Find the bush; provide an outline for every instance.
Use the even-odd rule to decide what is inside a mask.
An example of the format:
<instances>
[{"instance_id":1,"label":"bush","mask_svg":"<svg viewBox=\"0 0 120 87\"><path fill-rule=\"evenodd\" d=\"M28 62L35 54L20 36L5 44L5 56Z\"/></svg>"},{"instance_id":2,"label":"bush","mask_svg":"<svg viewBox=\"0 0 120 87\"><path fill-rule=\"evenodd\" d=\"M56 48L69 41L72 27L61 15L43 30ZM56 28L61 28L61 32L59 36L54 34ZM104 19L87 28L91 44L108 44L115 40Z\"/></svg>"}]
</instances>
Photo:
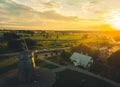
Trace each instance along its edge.
<instances>
[{"instance_id":1,"label":"bush","mask_svg":"<svg viewBox=\"0 0 120 87\"><path fill-rule=\"evenodd\" d=\"M61 54L62 59L66 61L67 61L71 60L69 59L71 55L71 53L69 52L67 52L63 50Z\"/></svg>"}]
</instances>

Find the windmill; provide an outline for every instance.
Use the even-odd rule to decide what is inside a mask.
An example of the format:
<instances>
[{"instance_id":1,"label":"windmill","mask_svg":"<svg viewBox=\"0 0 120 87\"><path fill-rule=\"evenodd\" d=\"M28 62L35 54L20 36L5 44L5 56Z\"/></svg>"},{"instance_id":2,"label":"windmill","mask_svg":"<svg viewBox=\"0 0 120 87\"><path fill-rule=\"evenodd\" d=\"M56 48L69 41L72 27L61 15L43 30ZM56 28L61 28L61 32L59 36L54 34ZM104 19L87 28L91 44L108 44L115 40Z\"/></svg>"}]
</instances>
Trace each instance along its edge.
<instances>
[{"instance_id":1,"label":"windmill","mask_svg":"<svg viewBox=\"0 0 120 87\"><path fill-rule=\"evenodd\" d=\"M25 50L20 53L19 61L18 68L19 69L18 74L18 80L21 82L30 82L35 80L35 69L36 67L34 57L34 52L33 52L29 50L26 42L22 34L22 39L24 43L25 49Z\"/></svg>"},{"instance_id":2,"label":"windmill","mask_svg":"<svg viewBox=\"0 0 120 87\"><path fill-rule=\"evenodd\" d=\"M56 76L55 72L54 72L50 69L46 68L42 68L36 67L36 65L34 59L34 52L28 49L28 45L27 45L26 41L22 35L21 38L24 43L24 49L25 47L24 51L16 53L8 54L6 54L7 56L12 55L17 55L17 58L19 54L19 56L18 61L19 59L18 64L18 71L17 69L18 74L16 76L16 71L12 72L11 72L8 74L6 74L11 76L7 78L7 76L4 80L2 84L0 84L0 87L49 87L54 84L56 80ZM12 74L14 75L11 75ZM3 86L4 85L6 86Z\"/></svg>"}]
</instances>

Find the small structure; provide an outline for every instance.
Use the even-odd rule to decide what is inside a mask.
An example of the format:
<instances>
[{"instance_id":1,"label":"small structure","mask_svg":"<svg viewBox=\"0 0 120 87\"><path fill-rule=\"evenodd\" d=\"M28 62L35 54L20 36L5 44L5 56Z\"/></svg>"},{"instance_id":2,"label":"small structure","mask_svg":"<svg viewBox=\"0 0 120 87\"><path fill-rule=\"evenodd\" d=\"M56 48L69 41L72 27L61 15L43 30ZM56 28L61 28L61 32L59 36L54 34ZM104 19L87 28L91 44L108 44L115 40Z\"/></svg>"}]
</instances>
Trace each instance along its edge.
<instances>
[{"instance_id":1,"label":"small structure","mask_svg":"<svg viewBox=\"0 0 120 87\"><path fill-rule=\"evenodd\" d=\"M70 60L75 64L73 65L78 66L79 65L84 67L85 68L91 67L90 66L93 62L92 57L88 56L89 55L85 55L75 52L74 52L70 58Z\"/></svg>"}]
</instances>

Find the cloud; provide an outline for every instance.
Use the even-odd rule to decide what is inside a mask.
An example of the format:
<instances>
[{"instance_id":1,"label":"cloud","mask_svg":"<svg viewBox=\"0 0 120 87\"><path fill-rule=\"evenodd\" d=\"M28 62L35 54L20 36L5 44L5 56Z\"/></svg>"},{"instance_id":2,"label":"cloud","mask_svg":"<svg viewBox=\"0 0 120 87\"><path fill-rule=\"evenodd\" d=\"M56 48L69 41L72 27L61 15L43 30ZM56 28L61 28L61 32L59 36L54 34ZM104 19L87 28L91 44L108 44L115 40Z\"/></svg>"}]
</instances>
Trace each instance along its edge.
<instances>
[{"instance_id":1,"label":"cloud","mask_svg":"<svg viewBox=\"0 0 120 87\"><path fill-rule=\"evenodd\" d=\"M55 8L59 7L59 4L58 3L54 1L49 1L51 2L42 2L42 4L48 8Z\"/></svg>"},{"instance_id":2,"label":"cloud","mask_svg":"<svg viewBox=\"0 0 120 87\"><path fill-rule=\"evenodd\" d=\"M53 10L49 11L40 12L36 11L33 9L27 6L22 5L12 1L8 0L1 0L0 3L1 3L0 6L0 23L1 27L10 27L8 26L17 27L15 26L19 27L23 27L21 26L27 27L29 26L30 27L34 26L39 27L47 26L47 24L50 26L54 25L54 24L62 22L64 23L65 22L73 22L79 20L77 17L66 16L59 14L54 11ZM48 6L48 3L47 4ZM52 25L49 25L50 24Z\"/></svg>"},{"instance_id":3,"label":"cloud","mask_svg":"<svg viewBox=\"0 0 120 87\"><path fill-rule=\"evenodd\" d=\"M35 10L40 12L52 10L59 7L59 3L57 2L56 1L56 0L55 1L49 0L11 0L13 1L19 4L20 4L30 7Z\"/></svg>"},{"instance_id":4,"label":"cloud","mask_svg":"<svg viewBox=\"0 0 120 87\"><path fill-rule=\"evenodd\" d=\"M68 28L72 27L73 29L73 26L78 28L82 26L91 26L100 25L105 22L102 21L103 17L103 15L112 10L120 9L119 8L120 1L118 0L0 0L0 25L4 27L4 26L8 27L9 26L16 27L14 26L21 27L40 27L53 28L57 27L57 28L62 26L63 29L63 27Z\"/></svg>"},{"instance_id":5,"label":"cloud","mask_svg":"<svg viewBox=\"0 0 120 87\"><path fill-rule=\"evenodd\" d=\"M120 0L11 0L13 1L20 4L31 7L32 8L37 11L41 12L54 10L55 11L58 13L69 16L77 16L81 18L81 17L86 18L91 18L96 17L94 18L98 17L104 13L112 9L119 9Z\"/></svg>"},{"instance_id":6,"label":"cloud","mask_svg":"<svg viewBox=\"0 0 120 87\"><path fill-rule=\"evenodd\" d=\"M40 17L50 19L48 20L53 20L66 21L75 21L79 20L79 18L71 16L64 16L55 12L56 11L48 11L44 12L40 13L41 12L38 13Z\"/></svg>"}]
</instances>

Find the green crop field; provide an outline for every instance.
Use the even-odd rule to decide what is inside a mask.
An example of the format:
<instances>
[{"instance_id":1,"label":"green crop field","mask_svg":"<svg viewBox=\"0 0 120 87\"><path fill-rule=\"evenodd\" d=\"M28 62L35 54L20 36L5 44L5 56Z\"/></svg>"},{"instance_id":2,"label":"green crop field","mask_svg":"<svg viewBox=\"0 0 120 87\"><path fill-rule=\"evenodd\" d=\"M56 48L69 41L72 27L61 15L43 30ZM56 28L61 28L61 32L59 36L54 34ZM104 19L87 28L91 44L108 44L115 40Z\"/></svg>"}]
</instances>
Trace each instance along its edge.
<instances>
[{"instance_id":1,"label":"green crop field","mask_svg":"<svg viewBox=\"0 0 120 87\"><path fill-rule=\"evenodd\" d=\"M82 38L82 35L61 35L61 37L60 35L58 39L55 37L57 36L53 36L46 38L42 36L38 36L28 37L26 38L30 38L34 40L65 40L67 41L72 40L78 40Z\"/></svg>"}]
</instances>

